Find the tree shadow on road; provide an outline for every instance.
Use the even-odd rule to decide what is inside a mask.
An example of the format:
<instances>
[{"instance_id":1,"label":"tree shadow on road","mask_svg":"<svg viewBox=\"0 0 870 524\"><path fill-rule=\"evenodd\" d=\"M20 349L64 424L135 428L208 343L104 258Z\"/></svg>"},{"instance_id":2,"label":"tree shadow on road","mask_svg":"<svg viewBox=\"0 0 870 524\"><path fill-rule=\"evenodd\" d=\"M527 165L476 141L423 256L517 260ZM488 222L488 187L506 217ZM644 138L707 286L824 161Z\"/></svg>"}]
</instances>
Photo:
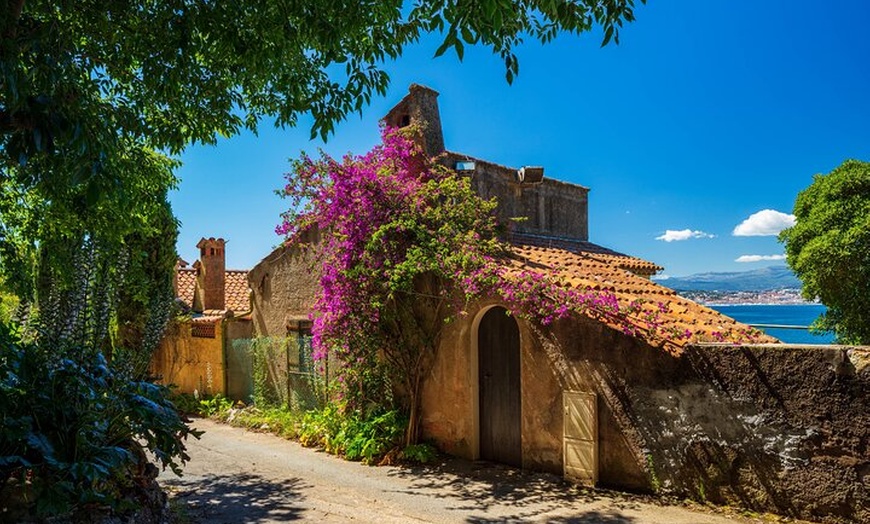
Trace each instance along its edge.
<instances>
[{"instance_id":1,"label":"tree shadow on road","mask_svg":"<svg viewBox=\"0 0 870 524\"><path fill-rule=\"evenodd\" d=\"M472 516L466 521L474 523L497 522L523 522L545 513L557 512L561 515L547 521L565 524L630 524L634 519L620 514L619 510L638 508L640 502L654 502L642 496L592 489L570 483L555 475L521 470L498 464L481 461L471 462L450 458L437 465L402 468L392 473L409 481L411 487L403 492L442 498L457 501L453 508L458 510L480 512L485 515L490 509L499 508L500 512L498 518ZM605 499L615 509L603 512L579 509L576 515L564 510L573 504L588 504ZM501 511L506 508L515 510L515 514L506 517Z\"/></svg>"},{"instance_id":2,"label":"tree shadow on road","mask_svg":"<svg viewBox=\"0 0 870 524\"><path fill-rule=\"evenodd\" d=\"M551 524L632 524L638 521L633 517L625 516L613 511L604 512L594 511L587 511L568 517L548 518L547 522ZM518 517L501 517L492 519L472 517L465 521L471 524L477 524L502 523L506 521L511 522L520 522L523 520Z\"/></svg>"},{"instance_id":3,"label":"tree shadow on road","mask_svg":"<svg viewBox=\"0 0 870 524\"><path fill-rule=\"evenodd\" d=\"M290 521L300 519L302 510L297 504L302 498L300 490L306 487L302 481L294 478L277 481L270 480L255 474L209 475L202 477L188 477L167 479L160 482L168 494L175 511L182 513L185 519L193 523L235 524L241 522L249 523L283 521Z\"/></svg>"}]
</instances>

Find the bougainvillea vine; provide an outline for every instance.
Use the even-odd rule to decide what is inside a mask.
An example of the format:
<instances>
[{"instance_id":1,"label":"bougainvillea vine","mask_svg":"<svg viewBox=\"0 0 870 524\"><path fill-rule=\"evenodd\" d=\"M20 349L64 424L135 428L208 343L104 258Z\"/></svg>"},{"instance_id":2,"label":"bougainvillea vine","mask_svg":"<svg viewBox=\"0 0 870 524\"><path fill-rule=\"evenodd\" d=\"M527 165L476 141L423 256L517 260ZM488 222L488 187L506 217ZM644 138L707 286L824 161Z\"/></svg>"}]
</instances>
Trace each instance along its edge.
<instances>
[{"instance_id":1,"label":"bougainvillea vine","mask_svg":"<svg viewBox=\"0 0 870 524\"><path fill-rule=\"evenodd\" d=\"M321 288L313 319L313 345L318 358L332 353L343 364L341 379L349 406L356 410L382 403L398 390L410 417L406 441L413 444L418 436L419 401L423 379L435 355L443 326L474 300L485 296L498 297L514 314L546 325L576 312L601 319L631 335L674 340L688 339L693 333L663 328L658 318L667 312L667 304L652 305L639 301L621 305L610 291L582 290L569 287L554 276L522 266L500 236L503 232L494 216L497 201L482 199L471 187L470 180L425 157L415 141L415 128L398 129L382 129L382 143L363 156L347 155L340 162L323 153L318 160L305 155L294 162L285 187L279 193L290 200L290 207L276 231L290 243L301 241L316 230L320 239L315 253Z\"/></svg>"}]
</instances>

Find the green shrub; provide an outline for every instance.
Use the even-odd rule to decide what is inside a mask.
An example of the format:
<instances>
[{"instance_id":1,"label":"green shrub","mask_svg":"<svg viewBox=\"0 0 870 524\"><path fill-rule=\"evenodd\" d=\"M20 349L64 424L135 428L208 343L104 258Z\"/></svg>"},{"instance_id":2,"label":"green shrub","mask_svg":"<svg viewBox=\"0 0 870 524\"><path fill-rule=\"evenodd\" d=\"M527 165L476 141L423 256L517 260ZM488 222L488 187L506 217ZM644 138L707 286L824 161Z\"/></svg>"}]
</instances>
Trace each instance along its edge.
<instances>
[{"instance_id":1,"label":"green shrub","mask_svg":"<svg viewBox=\"0 0 870 524\"><path fill-rule=\"evenodd\" d=\"M340 452L333 448L332 444L340 431L342 423L342 417L339 412L339 408L334 404L327 404L322 410L316 411L316 410L305 413L299 427L299 438L301 443L306 446L313 447L320 447L328 452L337 454Z\"/></svg>"},{"instance_id":2,"label":"green shrub","mask_svg":"<svg viewBox=\"0 0 870 524\"><path fill-rule=\"evenodd\" d=\"M169 397L178 412L184 415L205 416L204 409L199 398L196 395L188 393L179 393L175 391L172 391ZM170 386L172 389L174 386Z\"/></svg>"},{"instance_id":3,"label":"green shrub","mask_svg":"<svg viewBox=\"0 0 870 524\"><path fill-rule=\"evenodd\" d=\"M232 418L228 420L231 425L260 431L266 431L288 439L298 439L298 428L302 416L299 412L282 407L274 407L262 409L255 406L249 406L243 409L238 410Z\"/></svg>"},{"instance_id":4,"label":"green shrub","mask_svg":"<svg viewBox=\"0 0 870 524\"><path fill-rule=\"evenodd\" d=\"M199 434L186 426L167 396L167 388L145 381L137 380L108 362L101 352L81 347L49 347L23 342L0 323L0 474L0 489L6 490L2 498L17 500L25 514L56 515L72 512L94 504L116 507L122 499L121 492L146 474L146 450L151 452L164 467L180 473L180 465L189 458L184 451L184 438Z\"/></svg>"},{"instance_id":5,"label":"green shrub","mask_svg":"<svg viewBox=\"0 0 870 524\"><path fill-rule=\"evenodd\" d=\"M226 420L230 413L230 412L234 405L232 401L226 398L222 394L218 394L212 397L200 400L200 404L201 408L200 412L207 417L219 420Z\"/></svg>"},{"instance_id":6,"label":"green shrub","mask_svg":"<svg viewBox=\"0 0 870 524\"><path fill-rule=\"evenodd\" d=\"M404 448L401 455L402 459L412 462L423 464L429 463L435 460L438 456L438 451L430 444L423 443L409 445Z\"/></svg>"},{"instance_id":7,"label":"green shrub","mask_svg":"<svg viewBox=\"0 0 870 524\"><path fill-rule=\"evenodd\" d=\"M392 450L397 449L403 438L407 425L407 420L398 410L377 411L364 417L357 412L345 412L340 405L329 404L321 411L311 411L305 414L299 426L299 439L304 445L320 447L330 453L341 455L350 460L360 460L366 463L376 462Z\"/></svg>"}]
</instances>

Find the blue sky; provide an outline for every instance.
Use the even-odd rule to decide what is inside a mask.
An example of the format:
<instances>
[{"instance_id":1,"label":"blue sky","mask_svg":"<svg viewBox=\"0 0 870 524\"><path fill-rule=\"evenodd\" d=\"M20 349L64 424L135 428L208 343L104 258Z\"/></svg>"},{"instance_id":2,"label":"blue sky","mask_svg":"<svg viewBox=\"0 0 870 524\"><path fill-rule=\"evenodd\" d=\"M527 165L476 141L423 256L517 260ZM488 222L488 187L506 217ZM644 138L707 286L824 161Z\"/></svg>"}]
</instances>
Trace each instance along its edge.
<instances>
[{"instance_id":1,"label":"blue sky","mask_svg":"<svg viewBox=\"0 0 870 524\"><path fill-rule=\"evenodd\" d=\"M432 59L440 40L429 36L385 68L393 78L387 95L339 125L327 144L308 140L310 120L303 117L298 128L278 131L266 123L257 137L247 133L212 146L193 146L182 155L181 184L170 200L182 224L178 252L190 263L197 258L195 244L202 236L226 237L228 268L251 268L280 242L273 230L286 203L275 195L291 157L322 148L334 155L365 152L378 141L378 121L417 81L438 91L446 148L507 165L544 165L546 176L591 187L589 213L590 241L661 264L665 275L679 276L708 271L740 271L784 262L780 260L736 261L783 255L775 236L734 236L736 226L765 209L789 215L797 193L811 183L813 174L829 172L848 157L870 161L870 37L865 26L870 18L870 3L859 0L804 1L800 0L651 0L636 10L637 21L623 29L620 46L599 47L600 34L561 37L545 47L532 40L519 49L520 75L510 87L505 82L502 62L488 50L467 48L462 64L452 53ZM782 217L768 211L741 228L755 233L763 222L773 229Z\"/></svg>"}]
</instances>

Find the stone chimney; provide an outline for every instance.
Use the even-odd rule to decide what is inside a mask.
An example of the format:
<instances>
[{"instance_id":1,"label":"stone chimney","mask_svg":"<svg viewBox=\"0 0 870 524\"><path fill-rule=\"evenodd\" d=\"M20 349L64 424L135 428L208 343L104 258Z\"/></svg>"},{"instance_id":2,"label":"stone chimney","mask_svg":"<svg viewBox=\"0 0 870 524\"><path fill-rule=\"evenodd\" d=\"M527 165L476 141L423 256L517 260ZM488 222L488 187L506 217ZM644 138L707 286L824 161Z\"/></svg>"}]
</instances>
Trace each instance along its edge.
<instances>
[{"instance_id":1,"label":"stone chimney","mask_svg":"<svg viewBox=\"0 0 870 524\"><path fill-rule=\"evenodd\" d=\"M197 245L200 250L199 270L200 274L198 280L202 290L202 310L225 310L225 240L221 238L202 238Z\"/></svg>"},{"instance_id":2,"label":"stone chimney","mask_svg":"<svg viewBox=\"0 0 870 524\"><path fill-rule=\"evenodd\" d=\"M395 106L389 112L382 120L387 126L401 128L413 124L418 125L421 129L420 144L427 156L432 157L441 154L445 149L437 98L439 93L427 87L417 84L411 84L408 94Z\"/></svg>"}]
</instances>

